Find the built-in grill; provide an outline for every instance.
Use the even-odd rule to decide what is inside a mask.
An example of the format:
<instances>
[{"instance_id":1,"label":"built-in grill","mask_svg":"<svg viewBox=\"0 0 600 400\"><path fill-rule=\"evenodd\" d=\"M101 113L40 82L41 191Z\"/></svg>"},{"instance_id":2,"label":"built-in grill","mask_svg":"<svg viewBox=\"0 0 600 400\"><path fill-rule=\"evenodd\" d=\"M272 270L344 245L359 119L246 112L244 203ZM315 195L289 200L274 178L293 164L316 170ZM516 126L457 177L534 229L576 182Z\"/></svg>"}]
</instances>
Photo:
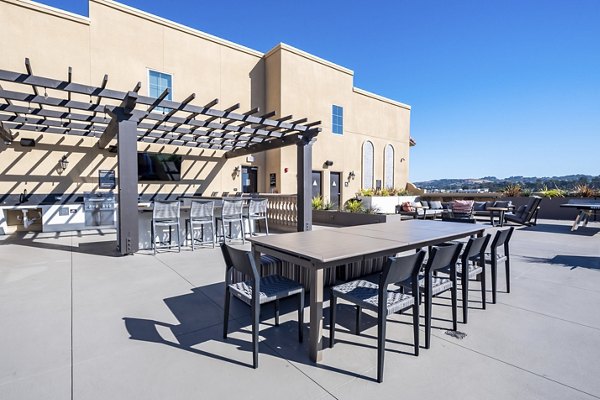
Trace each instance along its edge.
<instances>
[{"instance_id":1,"label":"built-in grill","mask_svg":"<svg viewBox=\"0 0 600 400\"><path fill-rule=\"evenodd\" d=\"M115 227L115 197L114 193L97 191L98 192L88 192L84 193L85 226L90 226Z\"/></svg>"}]
</instances>

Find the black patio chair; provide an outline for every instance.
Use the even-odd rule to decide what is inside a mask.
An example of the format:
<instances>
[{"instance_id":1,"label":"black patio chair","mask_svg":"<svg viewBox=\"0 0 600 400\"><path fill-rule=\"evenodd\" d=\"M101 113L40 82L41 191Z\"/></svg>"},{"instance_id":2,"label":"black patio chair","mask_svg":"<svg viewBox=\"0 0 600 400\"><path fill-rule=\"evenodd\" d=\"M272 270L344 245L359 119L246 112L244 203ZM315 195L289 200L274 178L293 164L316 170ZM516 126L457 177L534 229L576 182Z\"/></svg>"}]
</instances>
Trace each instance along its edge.
<instances>
[{"instance_id":1,"label":"black patio chair","mask_svg":"<svg viewBox=\"0 0 600 400\"><path fill-rule=\"evenodd\" d=\"M278 275L270 275L261 278L251 252L234 248L222 242L221 248L226 266L224 319L223 336L227 340L230 302L232 295L251 307L252 319L253 363L253 369L258 367L258 339L261 306L266 303L275 302L275 325L279 326L279 300L288 297L298 295L298 333L299 341L303 342L304 288L299 283ZM241 282L233 283L232 278L233 269L251 278Z\"/></svg>"},{"instance_id":2,"label":"black patio chair","mask_svg":"<svg viewBox=\"0 0 600 400\"><path fill-rule=\"evenodd\" d=\"M424 275L419 275L419 285L422 290L425 304L425 348L430 348L432 304L434 297L448 290L451 290L452 315L453 331L457 331L457 270L456 266L463 244L459 242L453 243L430 247L429 258L424 267ZM410 285L402 284L405 288L410 289ZM437 275L441 272L448 275Z\"/></svg>"},{"instance_id":3,"label":"black patio chair","mask_svg":"<svg viewBox=\"0 0 600 400\"><path fill-rule=\"evenodd\" d=\"M538 213L540 209L540 205L542 198L538 196L531 196L529 199L528 204L520 207L513 213L506 213L504 217L506 222L512 222L518 224L530 226L537 224Z\"/></svg>"},{"instance_id":4,"label":"black patio chair","mask_svg":"<svg viewBox=\"0 0 600 400\"><path fill-rule=\"evenodd\" d=\"M510 294L510 263L509 242L515 228L511 227L508 229L497 231L491 243L490 249L490 253L486 255L486 263L491 264L492 282L492 303L496 305L497 289L497 267L499 262L505 262L506 282L506 292Z\"/></svg>"},{"instance_id":5,"label":"black patio chair","mask_svg":"<svg viewBox=\"0 0 600 400\"><path fill-rule=\"evenodd\" d=\"M417 357L419 353L419 296L418 273L425 255L425 251L419 251L418 253L403 257L389 257L386 261L378 284L364 280L357 280L336 286L331 288L330 311L330 338L329 345L331 349L334 345L335 338L336 304L338 297L356 305L356 334L360 335L360 318L363 307L377 312L378 320L378 333L377 382L383 382L383 373L387 316L412 308L413 318L414 352ZM410 280L411 294L402 293L398 286L395 291L389 287L395 283L408 281Z\"/></svg>"},{"instance_id":6,"label":"black patio chair","mask_svg":"<svg viewBox=\"0 0 600 400\"><path fill-rule=\"evenodd\" d=\"M486 310L486 282L485 259L485 252L491 237L490 233L482 237L473 237L469 239L461 255L461 263L457 267L457 275L460 277L462 292L463 323L467 324L468 314L468 304L469 280L474 279L481 274L481 286L482 308Z\"/></svg>"}]
</instances>

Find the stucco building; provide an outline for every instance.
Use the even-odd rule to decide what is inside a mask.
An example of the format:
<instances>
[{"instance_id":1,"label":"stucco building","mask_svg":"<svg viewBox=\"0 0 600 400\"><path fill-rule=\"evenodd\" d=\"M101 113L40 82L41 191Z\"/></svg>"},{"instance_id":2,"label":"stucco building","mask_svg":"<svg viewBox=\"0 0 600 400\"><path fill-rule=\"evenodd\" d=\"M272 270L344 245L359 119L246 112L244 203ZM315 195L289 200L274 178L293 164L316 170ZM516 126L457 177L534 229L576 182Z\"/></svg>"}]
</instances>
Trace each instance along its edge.
<instances>
[{"instance_id":1,"label":"stucco building","mask_svg":"<svg viewBox=\"0 0 600 400\"><path fill-rule=\"evenodd\" d=\"M265 54L112 1L89 0L89 17L77 15L29 1L1 0L0 5L0 22L4 38L0 43L0 70L25 71L24 59L28 57L36 75L66 79L71 66L73 81L98 86L108 74L107 88L128 91L141 82L140 94L157 97L168 87L170 99L181 101L195 91L194 104L203 105L218 97L222 110L239 102L241 109L260 108L262 113L275 111L275 119L290 115L308 117L309 122L320 120L322 129L313 148L313 193L322 195L326 200L341 204L361 189L378 186L404 188L408 177L410 138L410 106L353 87L353 71L281 43ZM0 145L0 195L4 202L13 201L21 194L46 198L52 194L64 201L74 195L98 190L98 170L114 170L115 154L97 148L97 137L76 137L16 130L16 139L30 138L36 141L35 147L23 147L18 140ZM223 160L218 150L191 148L139 142L138 152L180 155L181 164L175 174L167 178L152 176L139 182L140 198L175 198L181 195L217 195L247 192L296 193L296 155L293 148L281 148L252 156ZM66 154L69 161L68 169L61 171L56 167ZM10 83L3 83L4 89L10 89Z\"/></svg>"}]
</instances>

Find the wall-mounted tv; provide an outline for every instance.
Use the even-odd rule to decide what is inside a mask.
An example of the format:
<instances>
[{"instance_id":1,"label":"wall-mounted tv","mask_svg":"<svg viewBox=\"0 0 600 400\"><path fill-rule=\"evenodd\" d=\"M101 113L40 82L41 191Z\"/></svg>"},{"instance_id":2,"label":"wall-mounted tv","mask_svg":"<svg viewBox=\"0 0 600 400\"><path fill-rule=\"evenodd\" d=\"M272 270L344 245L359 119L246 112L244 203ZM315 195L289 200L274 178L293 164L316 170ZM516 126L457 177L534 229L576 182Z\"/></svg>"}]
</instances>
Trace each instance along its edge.
<instances>
[{"instance_id":1,"label":"wall-mounted tv","mask_svg":"<svg viewBox=\"0 0 600 400\"><path fill-rule=\"evenodd\" d=\"M138 170L138 181L179 181L181 178L181 169L182 155L164 154L140 152L137 156Z\"/></svg>"}]
</instances>

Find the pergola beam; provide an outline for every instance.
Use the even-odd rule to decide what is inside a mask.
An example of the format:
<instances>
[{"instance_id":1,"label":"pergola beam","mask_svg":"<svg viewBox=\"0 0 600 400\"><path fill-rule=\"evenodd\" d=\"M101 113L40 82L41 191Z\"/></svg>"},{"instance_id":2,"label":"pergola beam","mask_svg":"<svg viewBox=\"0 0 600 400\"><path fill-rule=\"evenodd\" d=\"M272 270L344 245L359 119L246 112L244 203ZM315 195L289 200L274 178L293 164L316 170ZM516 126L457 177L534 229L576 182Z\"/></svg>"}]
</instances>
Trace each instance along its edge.
<instances>
[{"instance_id":1,"label":"pergola beam","mask_svg":"<svg viewBox=\"0 0 600 400\"><path fill-rule=\"evenodd\" d=\"M310 131L303 135L295 135L291 134L279 139L275 139L256 144L250 145L246 147L233 150L226 152L224 156L227 159L233 158L246 155L265 151L288 146L290 145L297 144L303 140L316 136L321 129L315 129L314 131Z\"/></svg>"},{"instance_id":2,"label":"pergola beam","mask_svg":"<svg viewBox=\"0 0 600 400\"><path fill-rule=\"evenodd\" d=\"M5 140L12 140L13 136L10 129L87 136L97 130L103 131L98 141L99 148L106 148L116 137L117 143L119 179L119 224L118 241L121 254L129 254L137 250L137 164L136 155L138 142L168 144L193 148L220 150L224 152L224 158L237 157L292 145L298 145L298 230L310 229L310 202L311 146L320 130L317 126L320 122L307 123L307 118L294 119L290 114L274 119L275 111L260 115L257 106L245 112L240 112L238 103L222 110L214 108L220 101L215 99L202 106L191 104L195 98L194 94L179 102L169 99L169 89L165 89L158 98L137 95L142 86L139 81L131 92L108 89L108 76L104 75L98 87L74 83L72 70L69 66L67 81L33 75L30 61L26 60L26 73L0 70L0 82L6 81L16 85L7 90L0 87L0 98L8 104L0 104L0 136ZM77 101L78 96L89 96L89 101ZM97 114L105 113L104 119Z\"/></svg>"},{"instance_id":3,"label":"pergola beam","mask_svg":"<svg viewBox=\"0 0 600 400\"><path fill-rule=\"evenodd\" d=\"M125 114L130 115L136 106L137 94L136 92L129 92L122 101L120 106L112 109L106 106L106 110L111 116L111 120L105 130L101 135L98 142L98 147L102 149L106 148L110 142L118 134L118 119L123 119ZM133 120L138 121L135 116ZM137 128L137 122L136 124L136 130Z\"/></svg>"}]
</instances>

